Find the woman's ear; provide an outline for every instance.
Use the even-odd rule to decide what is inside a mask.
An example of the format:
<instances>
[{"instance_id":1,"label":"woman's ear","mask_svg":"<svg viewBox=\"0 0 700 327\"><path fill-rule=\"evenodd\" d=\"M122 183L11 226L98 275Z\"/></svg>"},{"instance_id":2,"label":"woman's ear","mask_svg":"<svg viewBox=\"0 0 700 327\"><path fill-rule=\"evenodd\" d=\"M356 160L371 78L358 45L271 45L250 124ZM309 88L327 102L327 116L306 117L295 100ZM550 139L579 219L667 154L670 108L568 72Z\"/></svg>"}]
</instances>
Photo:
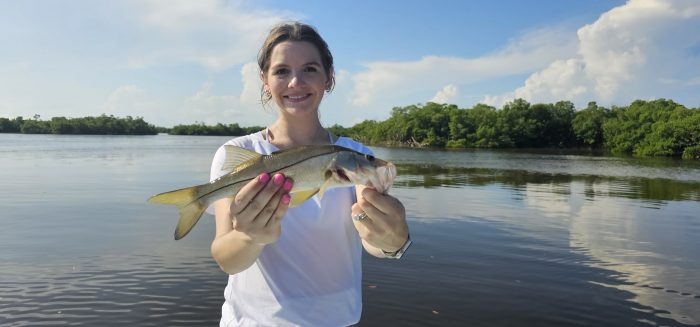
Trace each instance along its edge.
<instances>
[{"instance_id":1,"label":"woman's ear","mask_svg":"<svg viewBox=\"0 0 700 327\"><path fill-rule=\"evenodd\" d=\"M262 83L263 83L262 88L265 93L270 94L270 89L269 84L265 75L263 72L260 72L260 76Z\"/></svg>"},{"instance_id":2,"label":"woman's ear","mask_svg":"<svg viewBox=\"0 0 700 327\"><path fill-rule=\"evenodd\" d=\"M332 70L331 68L327 76L327 80L325 84L325 87L326 91L330 91L332 84L334 72L333 68Z\"/></svg>"}]
</instances>

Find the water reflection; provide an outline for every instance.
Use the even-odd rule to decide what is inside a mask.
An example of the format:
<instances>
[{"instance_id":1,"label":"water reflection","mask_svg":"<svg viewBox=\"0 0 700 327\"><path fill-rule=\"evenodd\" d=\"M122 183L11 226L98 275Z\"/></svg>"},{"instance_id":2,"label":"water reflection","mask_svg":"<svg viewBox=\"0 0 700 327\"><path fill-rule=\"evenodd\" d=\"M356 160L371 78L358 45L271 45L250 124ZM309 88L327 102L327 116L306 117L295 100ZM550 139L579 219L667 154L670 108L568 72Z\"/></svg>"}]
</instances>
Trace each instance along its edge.
<instances>
[{"instance_id":1,"label":"water reflection","mask_svg":"<svg viewBox=\"0 0 700 327\"><path fill-rule=\"evenodd\" d=\"M551 174L521 170L504 170L487 168L447 167L435 165L397 164L398 176L394 186L399 187L421 187L426 188L472 186L483 186L491 184L497 184L516 190L524 190L527 185L556 185L547 190L552 193L570 195L569 185L576 182L585 185L584 193L591 201L597 197L615 197L633 199L661 201L672 201L683 200L700 201L700 182L684 181L668 179L652 179L637 177L625 177L603 176L556 174Z\"/></svg>"},{"instance_id":2,"label":"water reflection","mask_svg":"<svg viewBox=\"0 0 700 327\"><path fill-rule=\"evenodd\" d=\"M476 220L481 219L503 222L525 237L533 237L546 241L563 242L562 246L589 257L581 263L589 267L614 272L615 279L603 282L594 278L588 281L602 287L608 287L633 294L628 300L638 305L635 309L685 324L700 324L700 278L696 272L700 270L700 257L696 251L700 246L700 221L696 213L700 210L700 183L665 179L647 179L639 177L583 176L560 174L547 174L527 171L403 164L398 166L399 177L395 185L401 195L416 201L419 207L431 209L421 211L417 215L428 215L432 212L451 212L451 216ZM412 195L416 189L431 190L430 200L440 199L439 203L431 205L420 200L421 195Z\"/></svg>"},{"instance_id":3,"label":"water reflection","mask_svg":"<svg viewBox=\"0 0 700 327\"><path fill-rule=\"evenodd\" d=\"M618 272L604 267L588 266L584 263L594 260L582 253L569 251L567 247L550 240L525 235L517 230L488 222L451 220L436 224L422 220L412 224L417 244L403 262L388 262L366 257L364 268L364 305L362 326L609 326L641 326L640 320L663 326L681 326L679 322L671 318L658 316L658 309L634 302L635 293L607 287L621 282Z\"/></svg>"},{"instance_id":4,"label":"water reflection","mask_svg":"<svg viewBox=\"0 0 700 327\"><path fill-rule=\"evenodd\" d=\"M636 294L633 301L655 309L658 316L672 318L686 324L700 324L700 280L696 272L700 269L700 263L695 249L700 248L700 243L697 239L697 222L689 224L683 222L697 217L697 203L667 203L674 215L670 217L658 208L646 207L634 202L623 202L610 199L600 199L593 203L586 203L581 207L570 212L570 247L594 259L586 264L592 267L611 269L617 271L623 282L604 285Z\"/></svg>"},{"instance_id":5,"label":"water reflection","mask_svg":"<svg viewBox=\"0 0 700 327\"><path fill-rule=\"evenodd\" d=\"M649 158L592 156L572 153L568 151L561 153L557 151L543 151L536 153L521 151L503 150L499 151L485 150L456 150L452 151L423 149L409 149L373 148L378 157L390 160L398 164L419 165L436 165L442 167L484 168L497 170L512 171L516 170L558 175L594 176L631 177L654 179L670 179L674 180L700 182L700 160L683 160L663 158Z\"/></svg>"}]
</instances>

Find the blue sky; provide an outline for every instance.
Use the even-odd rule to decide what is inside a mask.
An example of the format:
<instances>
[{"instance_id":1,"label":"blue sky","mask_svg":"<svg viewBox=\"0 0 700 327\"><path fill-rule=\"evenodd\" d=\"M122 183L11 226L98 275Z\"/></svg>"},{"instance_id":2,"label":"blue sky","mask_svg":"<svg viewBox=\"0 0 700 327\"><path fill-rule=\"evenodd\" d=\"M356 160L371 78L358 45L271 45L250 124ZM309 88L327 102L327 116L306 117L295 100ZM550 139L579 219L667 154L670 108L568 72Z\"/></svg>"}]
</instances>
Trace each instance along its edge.
<instances>
[{"instance_id":1,"label":"blue sky","mask_svg":"<svg viewBox=\"0 0 700 327\"><path fill-rule=\"evenodd\" d=\"M161 127L185 123L238 123L244 126L269 124L275 118L273 109L263 109L258 102L259 80L255 65L257 51L271 25L284 20L301 20L316 26L329 44L336 60L337 84L335 91L324 99L321 110L322 123L349 126L365 119L386 119L392 107L431 102L453 103L465 109L481 102L499 107L516 97L535 103L568 100L583 108L589 100L605 105L625 105L635 99L671 98L689 107L700 107L700 0L566 1L356 1L348 2L314 1L119 0L48 1L26 0L0 2L0 117L31 116L38 114L45 118L57 116L77 117L104 114L140 116Z\"/></svg>"}]
</instances>

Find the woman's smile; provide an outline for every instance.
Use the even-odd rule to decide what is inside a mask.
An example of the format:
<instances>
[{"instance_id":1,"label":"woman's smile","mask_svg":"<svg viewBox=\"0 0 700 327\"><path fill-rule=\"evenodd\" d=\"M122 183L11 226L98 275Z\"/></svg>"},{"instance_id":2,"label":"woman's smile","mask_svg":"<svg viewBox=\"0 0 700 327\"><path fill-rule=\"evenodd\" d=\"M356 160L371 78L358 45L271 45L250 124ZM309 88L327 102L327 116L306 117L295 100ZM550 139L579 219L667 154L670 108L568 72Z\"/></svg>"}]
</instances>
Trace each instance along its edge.
<instances>
[{"instance_id":1,"label":"woman's smile","mask_svg":"<svg viewBox=\"0 0 700 327\"><path fill-rule=\"evenodd\" d=\"M307 94L288 95L284 96L283 97L290 102L292 102L297 103L302 102L311 97L311 94L309 93L305 93Z\"/></svg>"}]
</instances>

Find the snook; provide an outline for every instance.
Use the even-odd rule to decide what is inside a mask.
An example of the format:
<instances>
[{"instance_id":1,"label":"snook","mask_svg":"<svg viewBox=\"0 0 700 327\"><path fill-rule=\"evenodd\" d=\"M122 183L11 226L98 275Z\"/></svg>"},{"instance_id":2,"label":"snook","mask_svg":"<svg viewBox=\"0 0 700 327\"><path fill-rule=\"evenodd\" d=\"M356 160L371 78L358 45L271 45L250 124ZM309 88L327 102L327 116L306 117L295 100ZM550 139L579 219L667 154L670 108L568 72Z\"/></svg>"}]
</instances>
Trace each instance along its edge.
<instances>
[{"instance_id":1,"label":"snook","mask_svg":"<svg viewBox=\"0 0 700 327\"><path fill-rule=\"evenodd\" d=\"M396 175L396 168L392 163L339 146L331 145L298 147L276 152L269 155L263 155L236 146L226 145L226 160L221 170L230 172L209 183L158 194L150 198L148 202L175 205L179 208L180 218L174 234L176 240L185 236L198 221L208 206L217 200L228 197L234 197L243 186L263 172L272 174L281 173L294 180L294 185L290 193L291 197L290 207L297 206L317 193L321 198L326 190L339 186L362 185L372 187L385 194L391 186Z\"/></svg>"}]
</instances>

